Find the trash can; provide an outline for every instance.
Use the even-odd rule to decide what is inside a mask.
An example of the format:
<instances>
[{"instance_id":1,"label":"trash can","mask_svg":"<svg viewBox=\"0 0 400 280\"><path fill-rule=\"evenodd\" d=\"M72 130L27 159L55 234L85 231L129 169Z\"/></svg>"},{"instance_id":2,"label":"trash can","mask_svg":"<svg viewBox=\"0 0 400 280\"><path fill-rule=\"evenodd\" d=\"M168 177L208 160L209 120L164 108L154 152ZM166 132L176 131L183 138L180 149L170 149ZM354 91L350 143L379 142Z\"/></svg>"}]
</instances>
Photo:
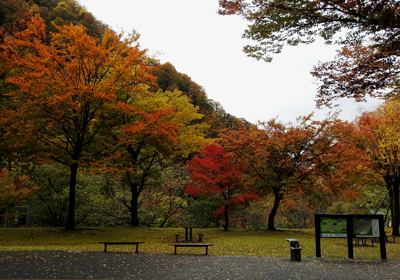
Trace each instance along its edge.
<instances>
[{"instance_id":1,"label":"trash can","mask_svg":"<svg viewBox=\"0 0 400 280\"><path fill-rule=\"evenodd\" d=\"M298 239L289 238L285 239L285 240L289 242L290 252L290 256L291 260L296 261L301 261L301 253L302 247L300 244Z\"/></svg>"}]
</instances>

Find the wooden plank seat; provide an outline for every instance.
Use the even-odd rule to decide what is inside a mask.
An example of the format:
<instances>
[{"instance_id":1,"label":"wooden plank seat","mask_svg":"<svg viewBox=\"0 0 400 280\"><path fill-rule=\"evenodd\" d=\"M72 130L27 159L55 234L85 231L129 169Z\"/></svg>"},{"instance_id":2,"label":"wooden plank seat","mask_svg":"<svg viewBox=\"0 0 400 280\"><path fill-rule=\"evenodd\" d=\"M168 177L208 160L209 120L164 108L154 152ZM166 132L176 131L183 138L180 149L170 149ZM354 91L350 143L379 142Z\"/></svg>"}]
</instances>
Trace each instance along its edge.
<instances>
[{"instance_id":1,"label":"wooden plank seat","mask_svg":"<svg viewBox=\"0 0 400 280\"><path fill-rule=\"evenodd\" d=\"M136 249L135 253L138 253L138 247L140 243L144 243L144 241L108 241L104 242L99 242L97 243L104 244L104 252L107 252L107 245L136 245Z\"/></svg>"},{"instance_id":2,"label":"wooden plank seat","mask_svg":"<svg viewBox=\"0 0 400 280\"><path fill-rule=\"evenodd\" d=\"M395 237L397 236L389 235L385 235L385 238L386 242L390 242L389 239L390 238L392 238L392 242L395 243Z\"/></svg>"},{"instance_id":3,"label":"wooden plank seat","mask_svg":"<svg viewBox=\"0 0 400 280\"><path fill-rule=\"evenodd\" d=\"M213 246L213 244L205 243L171 243L170 246L174 246L175 248L175 254L177 254L177 247L204 247L206 248L206 252L205 255L208 255L208 248L209 246Z\"/></svg>"}]
</instances>

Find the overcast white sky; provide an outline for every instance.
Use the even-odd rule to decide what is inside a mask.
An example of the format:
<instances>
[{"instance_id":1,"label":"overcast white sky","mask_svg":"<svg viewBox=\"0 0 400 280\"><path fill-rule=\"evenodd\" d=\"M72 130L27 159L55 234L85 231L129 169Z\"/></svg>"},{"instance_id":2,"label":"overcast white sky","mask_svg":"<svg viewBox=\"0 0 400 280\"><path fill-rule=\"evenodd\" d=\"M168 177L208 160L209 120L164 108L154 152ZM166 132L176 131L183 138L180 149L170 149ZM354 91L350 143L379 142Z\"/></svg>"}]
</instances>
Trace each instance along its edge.
<instances>
[{"instance_id":1,"label":"overcast white sky","mask_svg":"<svg viewBox=\"0 0 400 280\"><path fill-rule=\"evenodd\" d=\"M328 113L328 109L320 110L315 108L316 84L310 72L318 61L333 60L337 46L325 46L322 42L311 45L303 45L295 47L285 47L281 54L276 55L272 63L257 61L248 57L242 52L242 48L247 42L241 38L247 23L237 16L221 16L217 14L219 0L79 0L94 16L117 31L123 30L128 32L134 29L141 35L140 43L142 48L148 49L148 54L157 57L161 63L169 62L175 66L177 71L188 75L195 82L204 88L209 98L219 102L226 112L250 122L265 121L275 117L284 122L294 122L297 117L315 112L315 119L321 119ZM359 110L373 110L381 101L373 100L366 103L356 103L351 100L344 100L339 107L342 111L340 118L352 121L358 114Z\"/></svg>"}]
</instances>

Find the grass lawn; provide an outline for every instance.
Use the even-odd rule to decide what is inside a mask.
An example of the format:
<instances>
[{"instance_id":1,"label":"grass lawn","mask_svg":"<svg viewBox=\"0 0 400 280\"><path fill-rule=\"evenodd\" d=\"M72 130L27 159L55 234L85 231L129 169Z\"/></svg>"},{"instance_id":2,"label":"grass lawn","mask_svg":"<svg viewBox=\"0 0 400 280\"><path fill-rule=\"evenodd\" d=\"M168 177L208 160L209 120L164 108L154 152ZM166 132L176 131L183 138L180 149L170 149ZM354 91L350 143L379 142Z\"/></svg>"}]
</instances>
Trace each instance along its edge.
<instances>
[{"instance_id":1,"label":"grass lawn","mask_svg":"<svg viewBox=\"0 0 400 280\"><path fill-rule=\"evenodd\" d=\"M59 228L20 228L16 229L8 228L0 229L0 251L35 250L91 251L101 252L105 247L97 242L104 241L144 241L144 244L139 245L139 252L153 254L174 254L174 247L167 244L175 242L175 234L180 234L180 241L184 240L184 229L176 228L161 229L157 228L144 228L116 227L112 228L98 228L82 229L72 232ZM316 254L315 249L315 238L313 229L299 230L285 230L273 232L249 232L242 230L232 229L226 232L221 229L193 229L193 236L194 241L198 240L197 232L204 233L203 242L215 244L209 248L209 254L214 255L249 256L278 257L290 257L289 250L289 244L284 238L297 238L303 247L302 258L314 258ZM347 239L321 239L321 252L323 258L335 258L344 259L348 257ZM354 259L380 259L380 244L375 242L375 246L354 246ZM400 243L397 239L395 243L386 243L387 259L394 260L400 260ZM120 245L107 247L107 252L134 252L135 245ZM204 254L204 248L180 248L178 253L197 254Z\"/></svg>"}]
</instances>

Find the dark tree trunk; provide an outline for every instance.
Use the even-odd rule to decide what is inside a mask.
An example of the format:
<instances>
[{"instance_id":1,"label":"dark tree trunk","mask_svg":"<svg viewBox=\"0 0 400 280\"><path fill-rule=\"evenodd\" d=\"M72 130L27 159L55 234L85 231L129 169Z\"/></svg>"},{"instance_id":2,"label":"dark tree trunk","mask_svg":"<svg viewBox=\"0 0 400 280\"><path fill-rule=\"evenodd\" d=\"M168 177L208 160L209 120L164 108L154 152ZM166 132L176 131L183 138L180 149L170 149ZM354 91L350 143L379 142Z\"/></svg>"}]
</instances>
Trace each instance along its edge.
<instances>
[{"instance_id":1,"label":"dark tree trunk","mask_svg":"<svg viewBox=\"0 0 400 280\"><path fill-rule=\"evenodd\" d=\"M70 165L70 186L69 201L69 205L67 221L66 228L68 230L74 230L75 228L75 211L76 191L76 185L77 179L78 163L73 163L75 164Z\"/></svg>"},{"instance_id":2,"label":"dark tree trunk","mask_svg":"<svg viewBox=\"0 0 400 280\"><path fill-rule=\"evenodd\" d=\"M281 188L273 188L274 196L274 204L268 218L268 230L275 231L276 229L274 224L274 220L277 213L280 202L282 200L283 196L283 194L279 192L279 189Z\"/></svg>"},{"instance_id":3,"label":"dark tree trunk","mask_svg":"<svg viewBox=\"0 0 400 280\"><path fill-rule=\"evenodd\" d=\"M229 219L228 210L229 206L227 205L225 205L224 208L224 214L225 220L224 231L228 231L229 227Z\"/></svg>"},{"instance_id":4,"label":"dark tree trunk","mask_svg":"<svg viewBox=\"0 0 400 280\"><path fill-rule=\"evenodd\" d=\"M130 184L131 196L131 209L130 207L131 213L131 220L130 225L133 227L139 227L138 208L138 201L139 195L137 183L136 184L135 182Z\"/></svg>"},{"instance_id":5,"label":"dark tree trunk","mask_svg":"<svg viewBox=\"0 0 400 280\"><path fill-rule=\"evenodd\" d=\"M400 205L399 196L400 180L396 178L394 178L388 175L389 176L384 176L384 179L386 184L387 190L388 188L391 204L391 205L390 209L392 213L392 235L399 236L400 236L399 230L400 222L400 208L399 210Z\"/></svg>"},{"instance_id":6,"label":"dark tree trunk","mask_svg":"<svg viewBox=\"0 0 400 280\"><path fill-rule=\"evenodd\" d=\"M164 217L164 218L161 223L160 222L159 228L163 228L165 225L169 217Z\"/></svg>"},{"instance_id":7,"label":"dark tree trunk","mask_svg":"<svg viewBox=\"0 0 400 280\"><path fill-rule=\"evenodd\" d=\"M399 230L400 222L400 213L399 188L399 182L395 182L395 183L393 186L393 193L392 216L392 235L399 236L400 236Z\"/></svg>"}]
</instances>

